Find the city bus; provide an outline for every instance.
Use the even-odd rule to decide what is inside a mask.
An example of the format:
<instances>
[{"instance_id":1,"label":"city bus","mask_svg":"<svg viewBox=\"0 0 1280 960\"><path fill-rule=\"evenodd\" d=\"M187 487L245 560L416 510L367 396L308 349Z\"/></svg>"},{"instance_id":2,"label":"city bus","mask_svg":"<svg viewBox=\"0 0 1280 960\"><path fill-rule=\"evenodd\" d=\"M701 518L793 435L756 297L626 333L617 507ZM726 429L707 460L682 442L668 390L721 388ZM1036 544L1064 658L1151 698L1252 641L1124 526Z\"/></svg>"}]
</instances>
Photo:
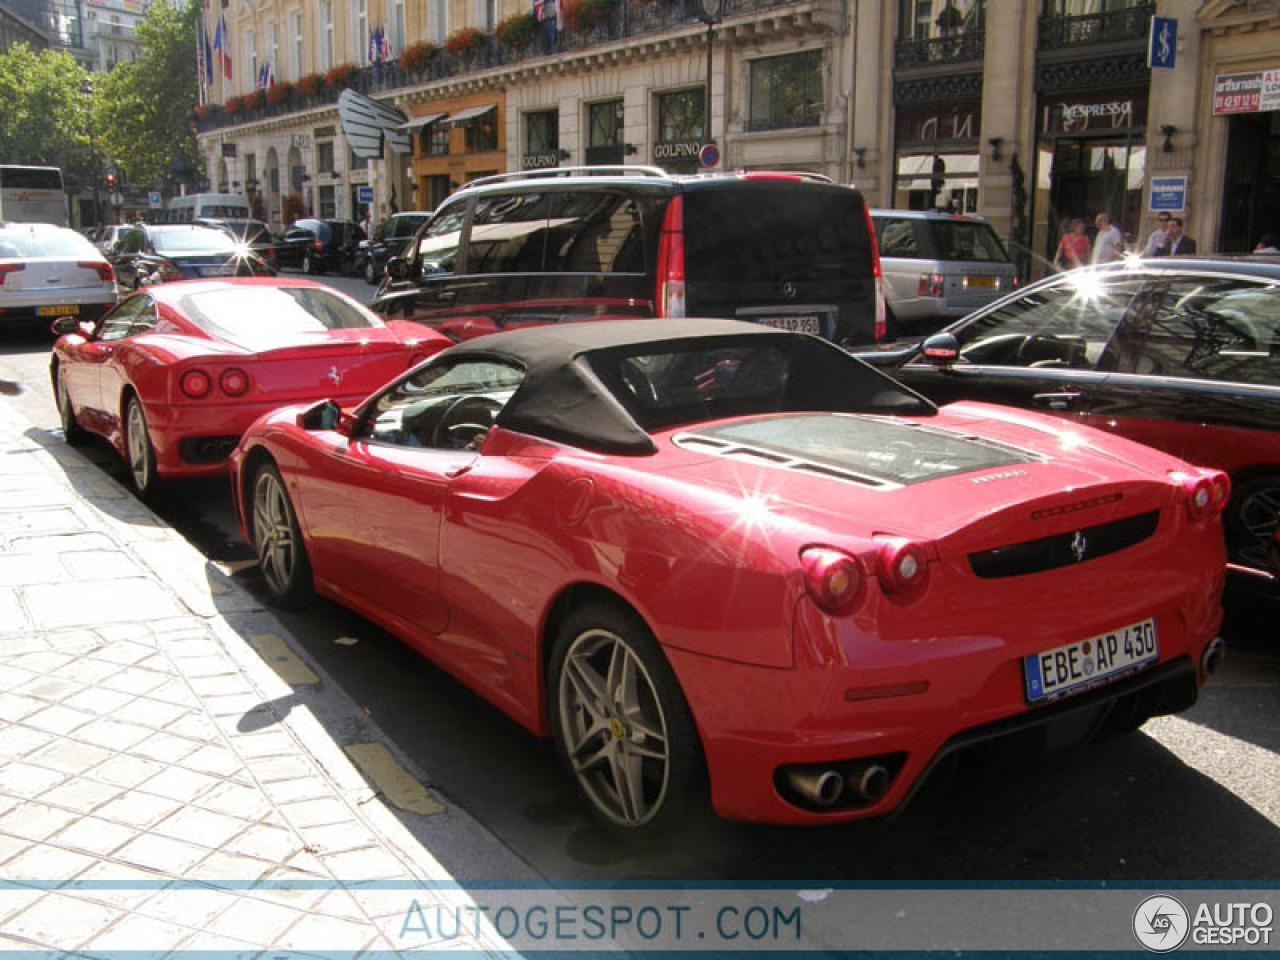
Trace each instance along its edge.
<instances>
[{"instance_id":1,"label":"city bus","mask_svg":"<svg viewBox=\"0 0 1280 960\"><path fill-rule=\"evenodd\" d=\"M60 168L50 167L0 164L0 221L35 222L67 226L68 222L66 200Z\"/></svg>"}]
</instances>

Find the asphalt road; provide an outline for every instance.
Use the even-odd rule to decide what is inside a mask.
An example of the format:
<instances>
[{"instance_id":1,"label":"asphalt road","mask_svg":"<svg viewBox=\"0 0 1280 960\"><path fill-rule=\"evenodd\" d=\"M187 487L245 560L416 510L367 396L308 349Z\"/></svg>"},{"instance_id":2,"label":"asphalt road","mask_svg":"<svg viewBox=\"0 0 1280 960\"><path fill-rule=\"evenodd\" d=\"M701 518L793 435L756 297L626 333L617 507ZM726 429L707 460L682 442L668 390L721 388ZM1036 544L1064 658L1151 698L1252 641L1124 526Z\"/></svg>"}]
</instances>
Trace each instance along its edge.
<instances>
[{"instance_id":1,"label":"asphalt road","mask_svg":"<svg viewBox=\"0 0 1280 960\"><path fill-rule=\"evenodd\" d=\"M627 843L593 825L571 792L548 747L367 621L325 601L281 619L317 660L425 772L447 801L463 806L543 876L560 881L624 878L851 880L959 879L1267 879L1280 877L1280 641L1274 624L1277 607L1231 590L1227 660L1194 709L1177 717L1154 720L1136 734L977 779L930 784L896 820L817 829L765 827L724 822L709 816L676 839ZM253 557L234 532L225 480L185 484L156 505L162 516L215 561L239 568ZM57 419L46 377L50 336L0 339L0 380L18 384L21 392L2 401L16 404L40 430L57 431ZM123 467L105 446L87 448L104 470L124 481ZM364 300L373 291L359 279L322 278ZM239 576L249 590L262 591L254 569L248 565Z\"/></svg>"}]
</instances>

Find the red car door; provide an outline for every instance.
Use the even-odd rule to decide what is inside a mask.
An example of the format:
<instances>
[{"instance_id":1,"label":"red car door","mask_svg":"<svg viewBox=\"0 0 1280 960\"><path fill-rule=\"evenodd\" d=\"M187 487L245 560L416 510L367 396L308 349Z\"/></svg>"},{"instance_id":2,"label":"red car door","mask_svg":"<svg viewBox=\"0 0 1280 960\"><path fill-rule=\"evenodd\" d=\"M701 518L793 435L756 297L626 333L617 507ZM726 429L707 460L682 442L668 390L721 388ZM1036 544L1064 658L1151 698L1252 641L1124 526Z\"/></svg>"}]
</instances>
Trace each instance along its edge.
<instances>
[{"instance_id":1,"label":"red car door","mask_svg":"<svg viewBox=\"0 0 1280 960\"><path fill-rule=\"evenodd\" d=\"M109 429L109 423L118 418L119 375L112 371L123 340L142 329L150 329L154 322L154 311L151 298L145 294L137 294L121 303L101 320L91 337L69 349L72 362L67 364L65 373L69 391L75 408L84 412L94 421L94 428L101 431Z\"/></svg>"}]
</instances>

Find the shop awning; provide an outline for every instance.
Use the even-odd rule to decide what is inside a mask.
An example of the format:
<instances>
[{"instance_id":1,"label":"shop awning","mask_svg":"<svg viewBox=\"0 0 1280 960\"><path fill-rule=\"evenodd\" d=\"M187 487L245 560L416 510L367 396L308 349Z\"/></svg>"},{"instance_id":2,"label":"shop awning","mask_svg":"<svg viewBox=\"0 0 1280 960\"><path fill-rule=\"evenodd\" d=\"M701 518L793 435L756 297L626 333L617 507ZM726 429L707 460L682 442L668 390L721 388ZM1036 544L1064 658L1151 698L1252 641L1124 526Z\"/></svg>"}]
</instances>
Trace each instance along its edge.
<instances>
[{"instance_id":1,"label":"shop awning","mask_svg":"<svg viewBox=\"0 0 1280 960\"><path fill-rule=\"evenodd\" d=\"M414 132L439 120L448 116L447 112L431 114L413 117L407 122L401 125L398 129L408 132Z\"/></svg>"},{"instance_id":2,"label":"shop awning","mask_svg":"<svg viewBox=\"0 0 1280 960\"><path fill-rule=\"evenodd\" d=\"M403 154L412 153L411 137L402 128L406 121L404 113L395 108L379 102L347 88L339 95L338 110L342 131L355 155L364 158L381 157L384 138L393 151Z\"/></svg>"},{"instance_id":3,"label":"shop awning","mask_svg":"<svg viewBox=\"0 0 1280 960\"><path fill-rule=\"evenodd\" d=\"M459 126L470 122L482 116L495 109L496 103L487 105L469 108L464 109L453 115L449 121L451 126Z\"/></svg>"}]
</instances>

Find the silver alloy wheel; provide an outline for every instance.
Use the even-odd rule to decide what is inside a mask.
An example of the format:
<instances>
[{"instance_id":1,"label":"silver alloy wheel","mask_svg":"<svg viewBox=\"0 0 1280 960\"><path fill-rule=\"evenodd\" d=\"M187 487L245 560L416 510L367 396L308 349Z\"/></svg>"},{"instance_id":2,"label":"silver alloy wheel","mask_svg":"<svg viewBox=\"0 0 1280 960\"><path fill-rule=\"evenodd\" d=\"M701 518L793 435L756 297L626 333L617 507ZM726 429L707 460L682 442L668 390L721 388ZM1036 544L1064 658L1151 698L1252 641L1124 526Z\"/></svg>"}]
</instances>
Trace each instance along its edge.
<instances>
[{"instance_id":1,"label":"silver alloy wheel","mask_svg":"<svg viewBox=\"0 0 1280 960\"><path fill-rule=\"evenodd\" d=\"M287 594L293 581L297 559L290 505L282 482L274 470L264 469L258 475L254 488L253 511L253 536L260 568L273 593L277 596Z\"/></svg>"},{"instance_id":2,"label":"silver alloy wheel","mask_svg":"<svg viewBox=\"0 0 1280 960\"><path fill-rule=\"evenodd\" d=\"M1243 564L1262 570L1267 569L1267 555L1280 518L1280 486L1262 486L1246 495L1239 503L1237 510L1240 525L1248 539L1246 543L1241 543L1236 559Z\"/></svg>"},{"instance_id":3,"label":"silver alloy wheel","mask_svg":"<svg viewBox=\"0 0 1280 960\"><path fill-rule=\"evenodd\" d=\"M557 706L565 747L574 776L598 811L610 821L625 827L639 827L656 817L667 796L670 771L668 729L654 681L631 646L622 637L605 629L587 629L573 639L565 655L558 680Z\"/></svg>"},{"instance_id":4,"label":"silver alloy wheel","mask_svg":"<svg viewBox=\"0 0 1280 960\"><path fill-rule=\"evenodd\" d=\"M144 411L139 400L132 398L128 404L126 436L129 467L135 487L140 492L148 491L153 482L153 460Z\"/></svg>"},{"instance_id":5,"label":"silver alloy wheel","mask_svg":"<svg viewBox=\"0 0 1280 960\"><path fill-rule=\"evenodd\" d=\"M69 440L79 429L74 413L65 380L65 373L60 365L57 374L57 388L56 401L65 438Z\"/></svg>"}]
</instances>

